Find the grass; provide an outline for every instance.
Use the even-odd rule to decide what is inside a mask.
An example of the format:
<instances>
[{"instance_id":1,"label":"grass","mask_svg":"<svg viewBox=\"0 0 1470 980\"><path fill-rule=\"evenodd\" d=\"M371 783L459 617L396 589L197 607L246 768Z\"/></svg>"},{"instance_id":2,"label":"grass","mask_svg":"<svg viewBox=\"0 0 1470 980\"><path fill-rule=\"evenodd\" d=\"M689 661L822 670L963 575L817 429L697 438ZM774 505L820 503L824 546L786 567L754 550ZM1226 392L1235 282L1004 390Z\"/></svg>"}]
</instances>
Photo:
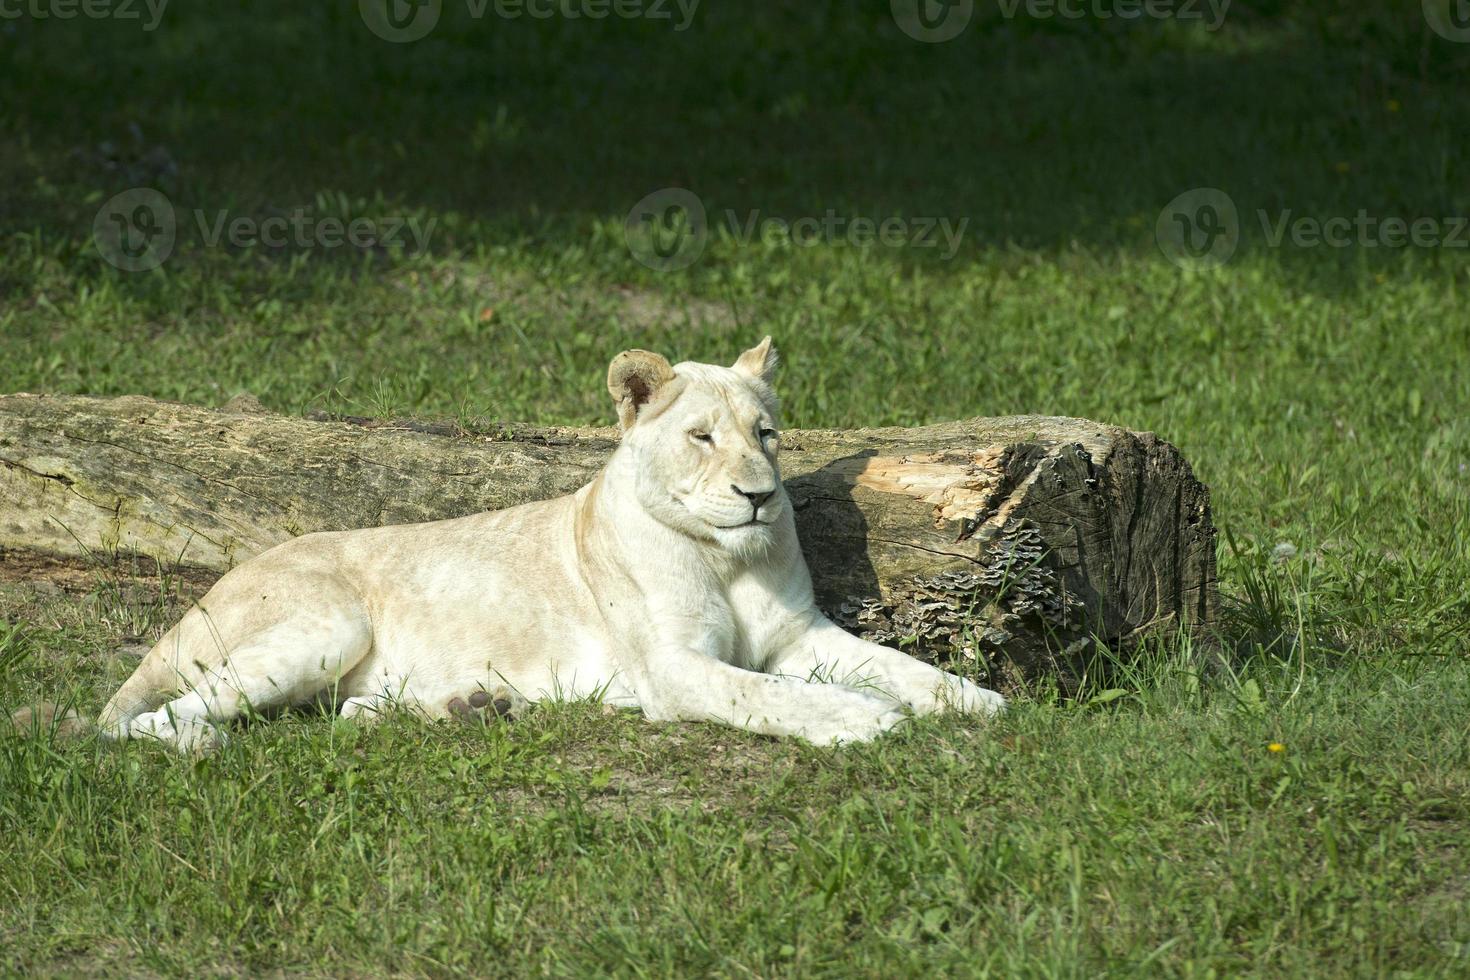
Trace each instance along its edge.
<instances>
[{"instance_id":1,"label":"grass","mask_svg":"<svg viewBox=\"0 0 1470 980\"><path fill-rule=\"evenodd\" d=\"M1257 661L1221 683L1203 682L1180 655L1160 653L1137 669L1140 686L1103 707L1035 700L988 727L927 720L869 748L833 753L707 726L658 725L588 704L541 707L514 725L477 729L396 721L372 730L303 715L244 730L221 754L193 765L154 750L0 741L0 810L7 827L3 881L15 898L4 918L6 972L142 972L169 975L232 972L722 975L1088 974L1107 969L1327 974L1449 970L1467 954L1464 847L1470 759L1463 723L1470 703L1470 665L1421 658L1386 672L1363 660L1298 676L1292 664ZM17 669L47 683L69 675L94 688L96 637L86 615L67 605Z\"/></svg>"},{"instance_id":2,"label":"grass","mask_svg":"<svg viewBox=\"0 0 1470 980\"><path fill-rule=\"evenodd\" d=\"M225 753L192 767L144 747L0 740L0 973L818 974L1458 975L1470 956L1467 884L1470 600L1470 344L1463 248L1271 246L1260 216L1451 218L1468 214L1470 48L1437 37L1414 8L1237 2L1213 34L1177 22L1004 18L983 4L964 36L937 47L904 39L881 2L702 7L688 32L653 21L473 20L455 3L425 41L391 46L365 31L352 6L259 2L237 12L171 5L154 33L120 21L0 21L0 305L0 390L142 394L217 404L247 389L272 408L606 423L605 362L628 345L699 359L728 358L768 331L782 347L788 425L903 424L1016 412L1081 415L1157 431L1181 447L1215 492L1230 668L1201 677L1178 644L1158 649L1074 702L1037 692L994 726L928 720L875 745L831 753L699 725L655 726L590 705L541 706L515 725L481 731L397 723L366 732L305 715L242 729ZM115 650L166 627L190 587L147 562L56 591L27 583L0 587L0 706L61 694L94 708L131 668ZM412 218L433 230L424 249L210 246L194 214L262 219L301 207L315 218ZM840 216L970 219L954 258L923 249L741 242L725 215L792 218ZM99 261L90 228L103 201L143 183L165 191L182 221L177 248L158 270L126 274ZM700 261L677 273L645 269L624 246L623 217L649 191L677 184L699 194L716 228ZM1197 185L1225 189L1241 213L1241 247L1208 273L1177 269L1153 240L1160 208Z\"/></svg>"}]
</instances>

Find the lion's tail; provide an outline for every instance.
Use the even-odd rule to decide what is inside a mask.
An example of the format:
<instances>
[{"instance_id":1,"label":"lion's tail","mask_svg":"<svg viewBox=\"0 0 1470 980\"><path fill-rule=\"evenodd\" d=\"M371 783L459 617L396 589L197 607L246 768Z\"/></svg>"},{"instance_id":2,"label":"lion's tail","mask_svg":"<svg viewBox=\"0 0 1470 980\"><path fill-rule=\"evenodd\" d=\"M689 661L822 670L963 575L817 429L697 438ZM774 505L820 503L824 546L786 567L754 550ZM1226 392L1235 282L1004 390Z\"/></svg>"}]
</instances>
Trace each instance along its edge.
<instances>
[{"instance_id":1,"label":"lion's tail","mask_svg":"<svg viewBox=\"0 0 1470 980\"><path fill-rule=\"evenodd\" d=\"M129 737L129 725L139 714L153 710L165 703L178 691L177 673L167 652L174 649L175 628L165 634L143 659L133 673L105 705L96 719L85 716L75 710L48 702L22 708L8 716L10 730L28 734L52 733L55 737L70 738L96 732L106 739L125 739ZM6 732L6 717L0 713L0 735Z\"/></svg>"},{"instance_id":2,"label":"lion's tail","mask_svg":"<svg viewBox=\"0 0 1470 980\"><path fill-rule=\"evenodd\" d=\"M69 738L83 735L96 730L93 721L71 709L64 709L53 703L46 702L37 705L24 707L9 716L9 726L24 734L38 734L53 731L56 737Z\"/></svg>"}]
</instances>

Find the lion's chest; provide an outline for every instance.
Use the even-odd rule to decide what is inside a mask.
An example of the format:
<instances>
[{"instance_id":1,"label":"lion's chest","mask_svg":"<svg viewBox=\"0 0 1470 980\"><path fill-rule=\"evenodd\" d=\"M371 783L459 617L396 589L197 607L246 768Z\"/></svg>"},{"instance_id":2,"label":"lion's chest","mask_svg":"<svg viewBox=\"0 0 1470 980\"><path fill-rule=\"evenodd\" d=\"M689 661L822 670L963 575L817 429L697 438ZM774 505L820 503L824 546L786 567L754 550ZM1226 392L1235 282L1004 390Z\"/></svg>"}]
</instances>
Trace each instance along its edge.
<instances>
[{"instance_id":1,"label":"lion's chest","mask_svg":"<svg viewBox=\"0 0 1470 980\"><path fill-rule=\"evenodd\" d=\"M675 601L664 606L657 617L669 625L672 640L698 648L710 656L746 669L761 669L775 652L790 641L799 619L795 614L800 605L760 580L737 579L733 582L707 583L684 590Z\"/></svg>"}]
</instances>

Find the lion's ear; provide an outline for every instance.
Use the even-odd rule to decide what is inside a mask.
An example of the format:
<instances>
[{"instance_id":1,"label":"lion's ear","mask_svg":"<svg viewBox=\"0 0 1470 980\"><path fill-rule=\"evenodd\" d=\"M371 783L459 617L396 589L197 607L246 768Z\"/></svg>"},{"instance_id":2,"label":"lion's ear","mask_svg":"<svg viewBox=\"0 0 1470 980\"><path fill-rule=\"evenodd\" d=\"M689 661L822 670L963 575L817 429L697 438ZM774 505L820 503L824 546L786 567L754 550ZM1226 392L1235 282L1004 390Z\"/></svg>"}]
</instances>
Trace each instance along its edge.
<instances>
[{"instance_id":1,"label":"lion's ear","mask_svg":"<svg viewBox=\"0 0 1470 980\"><path fill-rule=\"evenodd\" d=\"M769 383L772 379L779 360L779 355L773 346L771 336L766 336L759 345L742 353L733 366L733 369L756 379Z\"/></svg>"},{"instance_id":2,"label":"lion's ear","mask_svg":"<svg viewBox=\"0 0 1470 980\"><path fill-rule=\"evenodd\" d=\"M636 349L622 352L613 359L609 367L607 384L617 409L620 426L625 430L631 427L641 409L662 386L674 378L674 372L667 359L656 353Z\"/></svg>"}]
</instances>

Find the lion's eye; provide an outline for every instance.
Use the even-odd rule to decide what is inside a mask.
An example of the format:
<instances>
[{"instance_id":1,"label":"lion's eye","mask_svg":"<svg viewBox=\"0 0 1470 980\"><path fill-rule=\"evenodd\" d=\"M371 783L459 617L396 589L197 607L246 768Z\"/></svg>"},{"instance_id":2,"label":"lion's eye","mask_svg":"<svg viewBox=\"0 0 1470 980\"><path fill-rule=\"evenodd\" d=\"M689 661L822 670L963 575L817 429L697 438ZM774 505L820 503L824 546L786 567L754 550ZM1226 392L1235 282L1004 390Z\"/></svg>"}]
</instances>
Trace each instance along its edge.
<instances>
[{"instance_id":1,"label":"lion's eye","mask_svg":"<svg viewBox=\"0 0 1470 980\"><path fill-rule=\"evenodd\" d=\"M769 439L775 437L777 434L774 429L766 428L760 429L758 434L760 439L763 440Z\"/></svg>"},{"instance_id":2,"label":"lion's eye","mask_svg":"<svg viewBox=\"0 0 1470 980\"><path fill-rule=\"evenodd\" d=\"M698 442L709 444L713 444L713 438L711 434L707 432L695 431L691 431L689 434L692 439Z\"/></svg>"}]
</instances>

